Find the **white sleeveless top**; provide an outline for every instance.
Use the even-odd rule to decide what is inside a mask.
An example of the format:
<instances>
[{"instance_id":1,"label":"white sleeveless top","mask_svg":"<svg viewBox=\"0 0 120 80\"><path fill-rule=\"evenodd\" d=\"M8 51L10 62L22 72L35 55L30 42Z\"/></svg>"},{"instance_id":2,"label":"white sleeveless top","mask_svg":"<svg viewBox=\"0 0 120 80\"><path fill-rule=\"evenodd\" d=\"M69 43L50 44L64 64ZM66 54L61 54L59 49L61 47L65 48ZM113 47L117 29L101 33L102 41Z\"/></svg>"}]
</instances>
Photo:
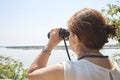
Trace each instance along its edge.
<instances>
[{"instance_id":1,"label":"white sleeveless top","mask_svg":"<svg viewBox=\"0 0 120 80\"><path fill-rule=\"evenodd\" d=\"M73 61L64 62L62 63L64 67L64 72L65 80L110 80L110 72L113 78L113 80L120 80L120 69L117 65L116 63L116 67L114 69L110 70L95 64L87 60L83 59L73 62Z\"/></svg>"}]
</instances>

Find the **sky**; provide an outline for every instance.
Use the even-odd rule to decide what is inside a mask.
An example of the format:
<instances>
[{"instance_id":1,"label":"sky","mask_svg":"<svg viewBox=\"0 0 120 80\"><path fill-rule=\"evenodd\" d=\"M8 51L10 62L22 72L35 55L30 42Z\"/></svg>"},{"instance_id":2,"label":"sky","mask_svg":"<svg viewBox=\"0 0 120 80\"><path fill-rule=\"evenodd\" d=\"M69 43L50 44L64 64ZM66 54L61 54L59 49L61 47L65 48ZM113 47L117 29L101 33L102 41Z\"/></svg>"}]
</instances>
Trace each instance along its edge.
<instances>
[{"instance_id":1,"label":"sky","mask_svg":"<svg viewBox=\"0 0 120 80\"><path fill-rule=\"evenodd\" d=\"M108 3L113 4L117 4L117 1L115 0L85 0L87 1L81 0L0 0L0 46L34 46L45 45L48 40L47 35L47 34L51 29L59 27L66 28L68 19L77 11L84 8L88 7L96 9L100 11L101 9L106 8L106 6Z\"/></svg>"}]
</instances>

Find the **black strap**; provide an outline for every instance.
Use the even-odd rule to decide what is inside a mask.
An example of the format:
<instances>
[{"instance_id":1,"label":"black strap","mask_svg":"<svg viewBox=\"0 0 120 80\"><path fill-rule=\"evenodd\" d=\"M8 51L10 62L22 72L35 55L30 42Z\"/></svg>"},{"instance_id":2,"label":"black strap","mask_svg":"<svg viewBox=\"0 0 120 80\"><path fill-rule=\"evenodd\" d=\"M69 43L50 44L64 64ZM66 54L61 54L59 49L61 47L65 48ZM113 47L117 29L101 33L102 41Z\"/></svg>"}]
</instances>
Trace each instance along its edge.
<instances>
[{"instance_id":1,"label":"black strap","mask_svg":"<svg viewBox=\"0 0 120 80\"><path fill-rule=\"evenodd\" d=\"M64 36L63 38L64 42L67 54L70 61L71 61L71 60L68 49Z\"/></svg>"},{"instance_id":2,"label":"black strap","mask_svg":"<svg viewBox=\"0 0 120 80\"><path fill-rule=\"evenodd\" d=\"M78 60L82 59L86 57L99 58L108 58L108 56L96 55L85 55L79 58L78 59Z\"/></svg>"}]
</instances>

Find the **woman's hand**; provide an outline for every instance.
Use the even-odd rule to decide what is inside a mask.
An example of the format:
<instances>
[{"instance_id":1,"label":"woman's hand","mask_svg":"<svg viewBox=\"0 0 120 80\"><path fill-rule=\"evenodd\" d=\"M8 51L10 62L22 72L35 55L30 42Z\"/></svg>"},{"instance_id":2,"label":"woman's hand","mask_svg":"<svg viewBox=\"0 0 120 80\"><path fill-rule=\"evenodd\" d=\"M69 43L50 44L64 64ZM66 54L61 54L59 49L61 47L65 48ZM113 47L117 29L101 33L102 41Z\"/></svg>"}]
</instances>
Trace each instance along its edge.
<instances>
[{"instance_id":1,"label":"woman's hand","mask_svg":"<svg viewBox=\"0 0 120 80\"><path fill-rule=\"evenodd\" d=\"M59 37L59 33L62 28L54 28L56 29L51 29L50 33L50 37L48 42L46 46L49 51L50 51L61 42L62 38Z\"/></svg>"}]
</instances>

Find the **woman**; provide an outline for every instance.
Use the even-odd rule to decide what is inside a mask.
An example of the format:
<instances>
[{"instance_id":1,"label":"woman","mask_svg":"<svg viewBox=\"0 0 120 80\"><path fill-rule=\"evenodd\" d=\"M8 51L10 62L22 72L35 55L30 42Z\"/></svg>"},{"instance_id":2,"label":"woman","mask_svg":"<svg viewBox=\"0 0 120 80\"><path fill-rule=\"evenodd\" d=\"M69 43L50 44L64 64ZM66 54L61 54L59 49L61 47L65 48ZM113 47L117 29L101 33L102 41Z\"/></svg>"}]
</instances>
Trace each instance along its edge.
<instances>
[{"instance_id":1,"label":"woman","mask_svg":"<svg viewBox=\"0 0 120 80\"><path fill-rule=\"evenodd\" d=\"M77 56L78 60L76 61L72 61L64 62L56 64L50 66L46 66L47 63L51 53L52 56L51 50L52 51L56 45L60 43L62 39L58 36L61 29L61 28L52 29L50 32L50 38L48 42L45 47L37 57L32 64L29 71L29 80L120 80L120 69L115 62L109 59L108 56L104 56L99 50L104 46L104 44L108 42L108 37L109 35L113 36L117 35L115 33L115 25L113 25L107 24L103 16L96 10L90 8L86 8L77 12L72 16L68 22L68 30L70 34L69 37L69 43L71 48L75 53Z\"/></svg>"}]
</instances>

